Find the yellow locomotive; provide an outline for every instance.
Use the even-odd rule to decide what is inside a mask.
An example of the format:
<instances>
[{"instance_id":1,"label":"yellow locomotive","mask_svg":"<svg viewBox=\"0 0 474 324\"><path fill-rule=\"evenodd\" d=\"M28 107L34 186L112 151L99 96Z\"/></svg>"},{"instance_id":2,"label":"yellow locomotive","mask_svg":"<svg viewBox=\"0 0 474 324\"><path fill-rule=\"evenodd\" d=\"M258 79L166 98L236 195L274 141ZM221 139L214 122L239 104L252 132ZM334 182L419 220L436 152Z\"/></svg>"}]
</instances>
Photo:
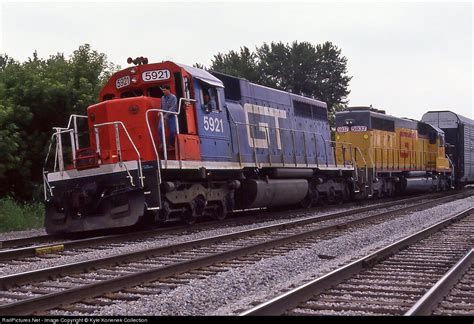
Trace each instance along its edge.
<instances>
[{"instance_id":1,"label":"yellow locomotive","mask_svg":"<svg viewBox=\"0 0 474 324\"><path fill-rule=\"evenodd\" d=\"M446 190L452 186L452 170L450 162L445 153L444 131L432 125L414 120L386 115L384 111L368 107L352 107L345 111L336 113L336 143L342 147L344 143L351 143L353 147L352 152L337 150L336 160L338 164L349 163L353 158L361 172L358 181L362 194L381 196L391 196L398 192L418 190Z\"/></svg>"}]
</instances>

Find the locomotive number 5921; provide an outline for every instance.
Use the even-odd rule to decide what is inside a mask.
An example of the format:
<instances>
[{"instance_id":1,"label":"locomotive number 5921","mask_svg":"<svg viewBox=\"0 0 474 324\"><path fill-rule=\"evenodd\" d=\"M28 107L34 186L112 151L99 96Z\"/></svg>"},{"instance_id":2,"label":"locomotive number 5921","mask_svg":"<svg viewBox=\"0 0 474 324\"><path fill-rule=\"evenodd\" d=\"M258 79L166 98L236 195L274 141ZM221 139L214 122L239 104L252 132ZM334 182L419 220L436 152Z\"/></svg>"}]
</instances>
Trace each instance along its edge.
<instances>
[{"instance_id":1,"label":"locomotive number 5921","mask_svg":"<svg viewBox=\"0 0 474 324\"><path fill-rule=\"evenodd\" d=\"M166 80L170 78L170 71L168 70L156 70L152 71L146 71L142 73L142 79L146 82L161 80Z\"/></svg>"},{"instance_id":2,"label":"locomotive number 5921","mask_svg":"<svg viewBox=\"0 0 474 324\"><path fill-rule=\"evenodd\" d=\"M223 121L221 118L217 118L206 116L204 116L204 128L206 131L219 132L224 132L223 127Z\"/></svg>"}]
</instances>

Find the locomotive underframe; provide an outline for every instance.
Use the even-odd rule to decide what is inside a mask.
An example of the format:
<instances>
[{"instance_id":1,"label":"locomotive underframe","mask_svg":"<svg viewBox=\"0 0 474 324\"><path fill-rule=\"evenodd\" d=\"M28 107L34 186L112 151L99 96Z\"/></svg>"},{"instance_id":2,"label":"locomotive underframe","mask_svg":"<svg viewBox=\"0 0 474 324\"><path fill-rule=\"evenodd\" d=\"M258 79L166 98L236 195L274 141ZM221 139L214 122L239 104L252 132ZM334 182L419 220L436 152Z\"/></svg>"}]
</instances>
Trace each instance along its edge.
<instances>
[{"instance_id":1,"label":"locomotive underframe","mask_svg":"<svg viewBox=\"0 0 474 324\"><path fill-rule=\"evenodd\" d=\"M193 223L198 217L207 216L217 219L223 219L228 212L236 209L263 208L297 204L307 207L324 202L337 202L351 199L358 187L353 179L354 170L332 170L284 168L207 169L203 167L196 169L159 169L156 162L142 162L142 173L131 161L113 166L107 165L82 171L72 170L47 174L51 195L46 202L47 209L45 226L48 233L73 232L87 231L130 226L144 222L164 222L179 219L187 223Z\"/></svg>"}]
</instances>

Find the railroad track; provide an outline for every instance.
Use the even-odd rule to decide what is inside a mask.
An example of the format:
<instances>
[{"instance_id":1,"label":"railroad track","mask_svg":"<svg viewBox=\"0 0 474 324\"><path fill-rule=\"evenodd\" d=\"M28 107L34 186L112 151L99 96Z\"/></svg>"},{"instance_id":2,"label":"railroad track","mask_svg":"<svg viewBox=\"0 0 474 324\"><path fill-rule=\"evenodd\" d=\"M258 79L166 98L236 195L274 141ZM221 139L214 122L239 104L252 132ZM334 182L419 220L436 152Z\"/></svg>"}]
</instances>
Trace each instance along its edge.
<instances>
[{"instance_id":1,"label":"railroad track","mask_svg":"<svg viewBox=\"0 0 474 324\"><path fill-rule=\"evenodd\" d=\"M0 242L0 258L0 262L3 260L14 260L19 258L30 257L74 249L87 248L95 246L120 243L147 242L147 240L154 240L158 237L163 240L170 238L227 226L239 226L271 221L286 218L292 218L287 214L289 212L296 217L302 217L313 214L315 209L301 209L293 211L286 211L273 213L270 219L261 217L256 222L255 215L205 223L192 226L181 225L144 231L139 231L126 233L76 239L64 240L64 235L48 235L29 238L17 239ZM408 198L376 204L371 204L357 208L358 213L383 208L388 208L402 204L418 203L421 200L428 200L440 198L455 197L471 194L469 190L460 193L458 192L445 195L438 193ZM354 211L334 212L334 217L349 215ZM317 212L324 213L320 208ZM49 244L39 244L39 243L49 242ZM329 207L325 211L332 211Z\"/></svg>"},{"instance_id":2,"label":"railroad track","mask_svg":"<svg viewBox=\"0 0 474 324\"><path fill-rule=\"evenodd\" d=\"M468 252L427 292L420 299L405 315L459 315L472 316L474 313L474 294L473 290L474 284L474 248Z\"/></svg>"},{"instance_id":3,"label":"railroad track","mask_svg":"<svg viewBox=\"0 0 474 324\"><path fill-rule=\"evenodd\" d=\"M4 303L0 308L0 315L12 315L29 314L61 306L65 309L86 312L99 306L113 303L113 299L134 298L138 295L155 293L161 289L171 289L192 279L214 274L232 267L253 263L263 258L277 255L296 248L313 244L361 227L366 227L396 216L466 196L468 194L464 193L394 210L372 214L368 216L362 215L358 209L358 217L348 212L344 215L340 214L336 222L330 219L332 215L289 222L282 224L262 227L236 233L177 244L109 257L6 276L0 278L0 285L4 290L0 292L0 302ZM64 307L59 305L80 302L88 307L68 306ZM93 272L83 273L94 269L101 269ZM127 294L135 294L135 297L125 296Z\"/></svg>"},{"instance_id":4,"label":"railroad track","mask_svg":"<svg viewBox=\"0 0 474 324\"><path fill-rule=\"evenodd\" d=\"M243 216L241 212L233 212L227 219L219 221L210 221L203 223L199 223L192 226L186 225L176 225L172 223L166 227L149 230L140 230L124 233L117 232L112 234L101 231L92 232L87 234L81 233L46 235L13 239L0 241L0 260L7 259L18 256L29 256L37 254L37 250L42 251L48 251L48 247L57 247L62 245L62 249L77 248L91 245L92 244L105 244L128 240L144 239L144 238L167 235L176 232L180 233L206 230L218 226L236 226L281 219L289 217L289 213L299 217L311 214L315 212L323 213L332 211L341 207L332 205L323 207L320 206L309 209L286 210L278 212L265 210L251 211L242 211L248 215ZM395 199L384 199L366 202L361 206L358 201L344 204L343 208L365 208L369 210L375 206L388 207L400 204L406 204L428 199L434 199L451 195L456 195L460 193L456 191L448 194L444 193L435 193L419 195L408 198L404 197ZM261 213L268 214L268 217L262 217ZM257 215L261 216L257 219L254 217ZM15 250L19 252L12 252Z\"/></svg>"},{"instance_id":5,"label":"railroad track","mask_svg":"<svg viewBox=\"0 0 474 324\"><path fill-rule=\"evenodd\" d=\"M462 212L378 251L331 272L242 313L242 315L401 315L430 314L432 310L447 293L465 269L471 267L464 279L457 283L462 288L454 291L454 295L460 291L465 293L466 284L471 283L470 289L472 289L472 254L464 259L463 266L454 267L444 278L443 275L472 248L474 241L474 207ZM461 302L468 298L470 304L464 304L463 310L473 314L472 291L457 299L446 297L447 302L435 312L453 314L457 306L445 309L446 305L453 306L452 300ZM453 275L454 279L445 279Z\"/></svg>"}]
</instances>

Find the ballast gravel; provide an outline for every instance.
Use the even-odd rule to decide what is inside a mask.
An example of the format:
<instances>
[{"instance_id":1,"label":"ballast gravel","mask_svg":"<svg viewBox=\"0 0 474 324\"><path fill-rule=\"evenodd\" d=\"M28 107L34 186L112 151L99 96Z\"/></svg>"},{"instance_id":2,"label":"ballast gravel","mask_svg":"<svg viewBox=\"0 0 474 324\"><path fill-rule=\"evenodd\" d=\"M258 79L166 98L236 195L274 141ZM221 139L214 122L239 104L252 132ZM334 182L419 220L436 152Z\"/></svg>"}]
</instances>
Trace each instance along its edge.
<instances>
[{"instance_id":1,"label":"ballast gravel","mask_svg":"<svg viewBox=\"0 0 474 324\"><path fill-rule=\"evenodd\" d=\"M474 206L474 197L469 197L426 210L414 213L349 233L277 256L266 258L244 267L231 268L227 271L208 276L203 279L193 279L188 284L180 285L175 289L163 290L155 295L143 295L138 301L117 301L112 305L102 307L91 315L228 315L237 314L250 308L257 303L265 301L286 291L318 277L332 270L427 227L467 208ZM55 311L51 311L51 315L78 315L73 312ZM319 258L318 255L331 256L335 259Z\"/></svg>"},{"instance_id":2,"label":"ballast gravel","mask_svg":"<svg viewBox=\"0 0 474 324\"><path fill-rule=\"evenodd\" d=\"M0 233L0 241L3 241L17 239L28 238L36 236L42 236L47 234L43 227L40 229L34 229L22 231L16 231Z\"/></svg>"}]
</instances>

